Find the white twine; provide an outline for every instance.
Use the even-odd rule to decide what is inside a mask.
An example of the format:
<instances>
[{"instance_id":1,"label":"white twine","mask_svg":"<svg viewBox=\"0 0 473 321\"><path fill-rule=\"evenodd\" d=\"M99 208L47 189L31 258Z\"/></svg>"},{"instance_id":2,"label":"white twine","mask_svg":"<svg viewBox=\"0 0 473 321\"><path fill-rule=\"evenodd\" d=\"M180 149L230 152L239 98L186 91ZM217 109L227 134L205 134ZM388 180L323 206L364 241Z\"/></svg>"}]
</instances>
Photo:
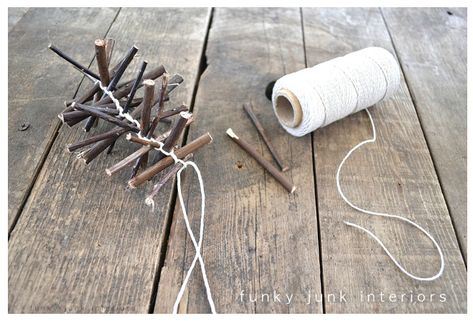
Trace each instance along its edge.
<instances>
[{"instance_id":1,"label":"white twine","mask_svg":"<svg viewBox=\"0 0 473 321\"><path fill-rule=\"evenodd\" d=\"M405 274L413 279L420 281L432 281L440 277L444 270L444 257L441 248L431 234L418 224L404 217L397 215L372 211L364 209L353 204L345 195L342 190L340 182L340 173L342 168L346 161L355 150L368 143L374 143L377 138L375 125L372 116L368 109L365 109L368 115L372 126L373 137L362 142L353 147L345 156L339 165L337 170L336 177L337 188L338 192L346 203L354 209L370 215L398 219L411 225L418 229L428 237L434 244L440 256L441 264L438 273L430 277L423 277L417 276L407 271L395 258L378 237L370 231L356 224L350 222L344 221L345 224L359 229L365 232L376 241L399 269Z\"/></svg>"},{"instance_id":2,"label":"white twine","mask_svg":"<svg viewBox=\"0 0 473 321\"><path fill-rule=\"evenodd\" d=\"M108 90L100 81L93 79L94 82L100 86L104 93L108 95L115 105L119 112L119 116L123 117L130 122L135 124L140 130L138 136L142 139L159 145L159 148L153 146L153 148L170 157L175 161L173 162L182 164L182 168L177 172L177 187L180 205L182 210L186 228L195 249L195 254L194 258L182 284L173 307L173 314L176 314L181 300L191 275L198 259L200 265L206 291L207 299L209 303L212 313L216 314L215 306L212 297L210 287L207 276L204 262L200 252L203 240L205 219L205 195L203 179L199 167L192 161L185 161L177 157L172 148L168 151L164 150L162 142L143 136L141 132L141 124L120 106L119 100L114 97L112 92ZM181 180L181 174L187 166L191 166L195 171L198 177L201 196L201 211L199 233L199 240L197 241L191 228L184 200L182 195Z\"/></svg>"},{"instance_id":3,"label":"white twine","mask_svg":"<svg viewBox=\"0 0 473 321\"><path fill-rule=\"evenodd\" d=\"M444 270L444 258L441 248L432 236L426 230L416 223L401 216L367 210L355 205L346 197L341 188L340 181L340 172L346 161L355 150L368 143L374 143L377 137L375 125L371 115L367 108L390 96L398 89L400 82L400 73L398 64L392 54L383 48L371 47L351 53L345 56L327 61L316 66L283 76L275 84L273 91L273 109L278 117L276 105L277 97L283 95L282 90L288 90L296 96L302 108L302 122L295 127L291 127L280 120L281 125L291 134L299 137L347 116L355 112L366 109L372 126L373 137L354 146L345 156L338 167L336 175L337 190L341 197L349 206L358 211L369 215L397 219L412 225L426 235L434 244L439 254L441 262L439 272L430 277L421 277L408 272L396 259L377 236L370 231L356 224L344 221L346 225L357 228L365 232L376 241L399 269L406 275L418 281L431 281L440 277Z\"/></svg>"}]
</instances>

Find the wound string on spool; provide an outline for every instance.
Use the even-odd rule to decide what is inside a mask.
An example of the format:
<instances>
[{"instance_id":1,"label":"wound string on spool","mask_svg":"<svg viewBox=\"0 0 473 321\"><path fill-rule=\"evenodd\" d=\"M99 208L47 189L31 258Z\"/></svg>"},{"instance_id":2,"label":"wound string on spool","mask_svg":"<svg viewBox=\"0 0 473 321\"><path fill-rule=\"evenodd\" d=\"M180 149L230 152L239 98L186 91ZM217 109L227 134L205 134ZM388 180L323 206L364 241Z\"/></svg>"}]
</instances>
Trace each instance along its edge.
<instances>
[{"instance_id":1,"label":"wound string on spool","mask_svg":"<svg viewBox=\"0 0 473 321\"><path fill-rule=\"evenodd\" d=\"M400 82L400 71L396 60L390 52L382 48L370 47L325 62L282 77L275 83L272 96L273 108L278 120L286 131L295 136L299 137L304 135L361 110L366 109L372 126L373 137L359 143L348 152L338 166L336 174L337 191L346 204L358 211L369 215L397 219L409 224L423 232L434 244L440 256L440 267L438 272L430 277L421 277L408 272L396 259L377 236L370 231L356 224L344 221L346 225L357 228L365 232L376 241L399 269L405 274L413 279L420 281L431 281L440 277L444 270L445 263L442 251L438 243L426 230L416 223L402 216L366 210L352 203L343 193L340 182L340 174L342 167L353 152L366 144L375 142L377 137L375 125L372 116L367 108L389 97L398 89Z\"/></svg>"}]
</instances>

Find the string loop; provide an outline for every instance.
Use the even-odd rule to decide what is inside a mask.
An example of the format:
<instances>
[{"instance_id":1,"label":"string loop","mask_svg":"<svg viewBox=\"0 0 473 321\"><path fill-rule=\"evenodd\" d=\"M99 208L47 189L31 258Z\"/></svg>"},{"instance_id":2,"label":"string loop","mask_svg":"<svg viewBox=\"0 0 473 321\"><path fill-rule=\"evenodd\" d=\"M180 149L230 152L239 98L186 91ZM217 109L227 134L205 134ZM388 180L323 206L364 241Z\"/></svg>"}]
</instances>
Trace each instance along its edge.
<instances>
[{"instance_id":1,"label":"string loop","mask_svg":"<svg viewBox=\"0 0 473 321\"><path fill-rule=\"evenodd\" d=\"M204 234L205 212L205 195L203 179L199 168L192 160L185 161L178 158L173 149L166 151L162 142L143 136L141 132L141 124L120 106L119 100L114 97L112 92L108 90L100 81L94 79L94 82L99 85L103 92L107 94L116 106L120 116L135 124L140 130L138 136L142 139L159 145L159 148L153 146L153 148L161 152L166 156L170 156L174 161L174 163L179 163L182 165L177 174L177 188L180 205L182 210L186 228L195 250L195 255L190 267L181 286L173 306L173 314L177 313L179 305L191 275L198 259L199 262L206 291L207 297L212 313L216 314L215 305L213 301L204 262L201 253L201 248ZM182 195L181 180L181 174L188 166L192 166L198 177L201 196L201 209L199 233L199 240L197 241L191 228L184 200Z\"/></svg>"},{"instance_id":2,"label":"string loop","mask_svg":"<svg viewBox=\"0 0 473 321\"><path fill-rule=\"evenodd\" d=\"M377 138L375 125L370 111L366 109L368 115L370 120L373 134L372 138L363 141L356 145L348 152L340 163L337 170L336 177L337 190L339 194L345 202L347 204L354 209L358 211L370 215L391 218L400 220L415 227L428 237L436 247L440 257L440 267L438 272L434 275L430 277L423 277L417 276L409 272L401 265L378 237L373 233L367 229L359 225L344 220L344 224L361 230L366 233L378 243L393 262L402 272L411 278L420 281L432 281L440 277L443 273L445 265L443 253L439 245L430 233L418 224L411 220L401 216L392 214L378 212L367 210L353 204L346 196L343 192L340 182L340 173L342 168L346 161L354 151L366 144L375 142Z\"/></svg>"}]
</instances>

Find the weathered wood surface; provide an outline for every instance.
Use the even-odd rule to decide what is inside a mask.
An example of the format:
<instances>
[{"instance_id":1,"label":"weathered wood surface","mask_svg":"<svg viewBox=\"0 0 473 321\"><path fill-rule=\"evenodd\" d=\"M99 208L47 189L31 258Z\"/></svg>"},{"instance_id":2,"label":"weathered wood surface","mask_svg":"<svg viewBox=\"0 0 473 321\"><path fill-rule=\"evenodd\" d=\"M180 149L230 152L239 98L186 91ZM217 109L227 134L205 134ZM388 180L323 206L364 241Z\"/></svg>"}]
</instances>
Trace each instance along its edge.
<instances>
[{"instance_id":1,"label":"weathered wood surface","mask_svg":"<svg viewBox=\"0 0 473 321\"><path fill-rule=\"evenodd\" d=\"M8 8L8 32L10 32L13 28L21 19L29 9L28 7L15 7L11 8Z\"/></svg>"},{"instance_id":2,"label":"weathered wood surface","mask_svg":"<svg viewBox=\"0 0 473 321\"><path fill-rule=\"evenodd\" d=\"M305 292L321 293L318 248L316 210L310 137L297 139L286 134L273 114L270 101L264 96L267 84L285 74L305 67L299 8L273 9L231 9L215 8L206 51L208 66L201 78L194 108L196 119L188 137L194 138L209 130L214 138L213 145L195 154L195 161L200 166L205 184L206 202L205 235L202 251L217 312L228 313L257 312L322 312L322 304L305 305ZM181 208L176 204L165 263L162 270L154 312L170 312L183 279L194 256L195 251L185 229ZM251 100L257 115L272 136L273 143L281 149L282 156L292 167L286 174L297 186L297 192L290 194L281 186L224 133L229 126L244 139L253 141L266 159L272 161L271 155L242 108L243 102ZM200 270L197 266L179 308L180 312L192 313L209 311ZM200 217L200 197L196 177L187 170L183 189L193 229L197 234ZM283 302L286 294L294 294L292 304L273 302L273 291L280 293ZM248 295L260 297L258 303L250 302ZM263 294L270 295L270 302L260 301ZM242 290L245 295L242 302L240 295Z\"/></svg>"},{"instance_id":3,"label":"weathered wood surface","mask_svg":"<svg viewBox=\"0 0 473 321\"><path fill-rule=\"evenodd\" d=\"M452 220L457 233L465 261L467 256L467 91L467 15L466 8L428 8L424 10L410 9L383 8L383 14L388 25L397 54L406 76L407 81L437 172Z\"/></svg>"},{"instance_id":4,"label":"weathered wood surface","mask_svg":"<svg viewBox=\"0 0 473 321\"><path fill-rule=\"evenodd\" d=\"M89 39L93 39L98 35L103 36L116 15L117 9L98 9L32 9L27 12L20 23L9 33L8 64L8 91L9 99L8 136L10 143L8 147L9 198L8 207L9 229L12 227L29 193L38 171L59 127L59 122L55 115L63 109L62 101L70 98L76 90L81 77L80 73L61 61L46 48L52 42L85 64L89 64L94 55ZM29 127L25 130L19 130L23 124Z\"/></svg>"},{"instance_id":5,"label":"weathered wood surface","mask_svg":"<svg viewBox=\"0 0 473 321\"><path fill-rule=\"evenodd\" d=\"M61 129L10 239L9 246L9 312L137 312L146 313L153 298L154 284L169 215L169 207L172 202L171 184L165 187L157 200L158 208L154 213L144 203L144 198L151 187L130 191L125 186L130 171L126 171L112 178L107 177L104 169L139 148L120 141L111 156L102 155L88 166L75 159L75 155L65 152L65 144L87 137L80 128L69 129L64 125ZM182 102L190 103L197 75L209 17L209 9L126 9L121 10L110 30L108 36L116 39L115 60L119 59L132 44L136 43L140 49L140 59L147 59L151 67L164 62L170 72L180 72L186 81L172 96L171 101L178 105ZM50 66L43 79L43 87L25 92L25 98L35 97L40 89L51 98L49 104L54 110L43 110L45 119L54 120L64 98L80 78L71 77L72 68L49 54L44 60L54 62L54 67ZM83 45L79 47L84 53L94 53L93 42L96 37L77 30L81 37L81 42L90 44L90 51ZM81 16L87 13L87 18L67 19L86 28L95 16L89 12L79 10L77 14ZM98 13L102 25L106 30L110 23ZM64 79L70 86L55 82L55 78ZM68 15L59 10L55 16L63 17ZM43 20L43 10L34 18ZM60 43L74 45L67 38ZM38 22L31 27L46 28ZM10 76L19 78L22 74L17 73ZM43 66L37 62L28 66ZM43 40L44 52L48 41ZM140 63L135 62L135 73ZM31 73L24 72L25 80ZM13 31L18 32L21 28L17 26ZM31 55L31 61L38 58ZM103 123L98 130L103 129Z\"/></svg>"},{"instance_id":6,"label":"weathered wood surface","mask_svg":"<svg viewBox=\"0 0 473 321\"><path fill-rule=\"evenodd\" d=\"M120 141L111 156L101 155L87 167L65 151L65 145L88 137L78 128L59 127L56 114L76 91L81 75L46 50L47 43L53 42L85 64L92 60L94 39L107 34L116 39L115 61L135 42L140 49L134 72L145 58L151 67L163 62L169 71L181 73L186 81L172 95L170 108L184 102L191 106L196 84L198 88L194 109L196 120L190 127L188 141L210 130L215 142L194 154L202 171L207 193L205 239L202 250L217 312L466 312L466 269L452 223L452 219L466 258L464 207L461 198L467 188L457 179L462 168L466 136L465 117L455 118L467 104L464 71L466 50L463 43L465 11L447 8L453 15L441 16L442 10L412 9L215 9L210 31L208 9L122 9L113 23L117 9L30 9L9 33L9 224L21 213L9 240L9 312L170 312L184 276L195 253L184 226L181 210L170 183L160 193L155 214L142 202L153 185L131 191L125 188L129 170L108 178L103 170L140 147ZM432 243L417 230L398 221L374 218L351 210L336 193L335 171L344 154L355 144L371 136L368 116L361 112L300 139L287 135L278 123L264 94L268 83L282 75L305 67L305 55L308 66L374 44L394 51L390 35L407 79L394 97L372 109L378 131L378 141L356 152L343 169L342 185L348 197L365 208L405 215L425 227L439 242L446 256L446 273L436 282L415 282L402 275L376 243L365 234L342 224L345 219L373 230L409 270L424 276L436 272L439 261ZM291 196L252 159L225 135L228 126L244 139L251 140L268 161L273 159L240 105L249 100L291 170L285 173L299 188ZM179 308L180 312L210 312L198 265ZM195 174L186 169L182 188L195 233L199 229L200 197ZM207 31L210 35L206 52L208 66L197 85ZM399 302L401 296L424 294L428 302ZM360 302L360 294L377 293L377 302ZM27 131L16 131L25 120L31 124ZM340 290L348 302L334 303L331 298L339 299ZM438 125L444 138L429 131ZM391 293L397 294L398 302L388 302ZM453 158L438 153L447 147ZM282 303L273 302L273 296L279 292ZM427 61L433 61L438 67L429 70ZM312 295L312 304L306 304L308 290ZM325 293L325 303L313 302ZM101 122L94 134L108 127ZM295 295L287 306L285 295ZM446 303L439 302L441 293L446 295ZM379 302L382 291L386 302Z\"/></svg>"},{"instance_id":7,"label":"weathered wood surface","mask_svg":"<svg viewBox=\"0 0 473 321\"><path fill-rule=\"evenodd\" d=\"M378 132L378 140L354 153L344 166L341 183L347 197L359 206L374 210L402 215L415 221L432 233L444 252L446 263L444 275L438 280L431 282L417 282L401 274L376 242L363 232L343 224L344 220L356 223L376 233L405 267L416 275L427 276L435 274L440 264L438 255L434 246L420 231L396 220L370 217L349 208L337 193L335 175L339 163L351 147L371 136L370 124L365 112L361 112L333 124L316 132L314 136L318 213L320 221L323 286L325 294L345 292L347 302L324 302L327 313L339 312L466 312L466 270L451 221L422 130L405 81L394 97L371 109ZM307 62L311 66L330 58L369 46L380 46L393 51L390 39L379 9L303 9L303 15ZM422 303L399 302L400 293L424 294L428 299ZM372 292L377 293L377 303L369 303L360 301L361 290L365 295ZM392 293L397 293L398 302L389 302L388 297ZM440 293L445 293L448 300L444 303L438 301ZM386 303L379 302L379 292L384 292ZM435 294L433 302L429 302L430 294Z\"/></svg>"}]
</instances>

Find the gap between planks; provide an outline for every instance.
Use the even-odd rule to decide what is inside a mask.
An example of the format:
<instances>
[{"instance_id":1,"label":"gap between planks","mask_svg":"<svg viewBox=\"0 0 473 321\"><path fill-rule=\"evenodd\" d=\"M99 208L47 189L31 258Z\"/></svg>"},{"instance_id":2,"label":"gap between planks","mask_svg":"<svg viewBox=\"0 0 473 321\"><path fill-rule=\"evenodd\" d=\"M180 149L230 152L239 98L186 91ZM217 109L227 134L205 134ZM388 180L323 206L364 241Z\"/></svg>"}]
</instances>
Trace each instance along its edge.
<instances>
[{"instance_id":1,"label":"gap between planks","mask_svg":"<svg viewBox=\"0 0 473 321\"><path fill-rule=\"evenodd\" d=\"M324 284L323 263L323 257L321 233L321 224L319 214L318 196L317 192L316 167L315 146L314 142L315 140L314 133L312 132L310 133L311 139L311 150L313 173L314 194L315 204L315 211L317 227L319 258L320 279L321 293L325 293ZM306 43L304 25L304 18L303 9L299 8L301 24L302 41L304 57L304 64L306 68L309 68L307 59L306 48ZM326 304L324 296L322 295L321 303L322 309L322 314L326 314Z\"/></svg>"},{"instance_id":2,"label":"gap between planks","mask_svg":"<svg viewBox=\"0 0 473 321\"><path fill-rule=\"evenodd\" d=\"M163 238L162 251L158 254L160 255L156 269L150 301L148 310L148 314L154 314L161 272L162 268L164 264L168 247L170 231L173 220L175 209L177 202L177 184L176 180L172 180L172 191L170 205L168 208L167 218L165 222L165 232ZM210 7L207 18L206 31L200 56L199 67L192 91L191 100L189 108L189 112L193 112L196 98L201 77L208 65L207 64L206 53L209 34L212 24L214 9ZM189 126L184 129L182 141L182 147L187 143L189 130ZM187 233L186 238L187 240Z\"/></svg>"},{"instance_id":3,"label":"gap between planks","mask_svg":"<svg viewBox=\"0 0 473 321\"><path fill-rule=\"evenodd\" d=\"M10 237L14 230L32 191L35 185L37 179L42 170L46 160L57 137L62 126L62 123L59 119L55 118L52 120L53 124L52 133L47 135L46 140L47 140L47 144L42 154L41 155L37 165L34 170L33 176L24 194L17 212L10 227L8 231L8 241ZM104 39L107 36L111 28L115 22L121 11L119 7L115 16L111 22L104 35ZM75 90L73 96L75 98L81 87L85 76L83 76L80 81ZM90 68L95 60L95 53L88 66ZM23 14L22 18L25 16Z\"/></svg>"}]
</instances>

